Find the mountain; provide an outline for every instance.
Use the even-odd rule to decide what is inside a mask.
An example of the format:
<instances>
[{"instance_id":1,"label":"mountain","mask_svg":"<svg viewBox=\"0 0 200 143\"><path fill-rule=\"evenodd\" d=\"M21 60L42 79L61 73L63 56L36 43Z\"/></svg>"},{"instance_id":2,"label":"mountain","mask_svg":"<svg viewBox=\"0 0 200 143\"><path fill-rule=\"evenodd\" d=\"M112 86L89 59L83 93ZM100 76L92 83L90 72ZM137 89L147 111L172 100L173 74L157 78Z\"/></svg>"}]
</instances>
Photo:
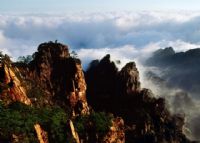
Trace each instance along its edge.
<instances>
[{"instance_id":1,"label":"mountain","mask_svg":"<svg viewBox=\"0 0 200 143\"><path fill-rule=\"evenodd\" d=\"M184 117L178 114L173 116L167 108L165 104L165 99L161 98L155 98L152 92L148 89L142 89L140 85L139 72L134 62L128 63L119 71L114 63L110 59L110 55L106 55L103 59L92 61L88 70L84 72L81 65L81 61L75 57L71 56L69 52L68 46L55 42L47 42L39 45L37 52L34 53L31 61L27 60L13 63L7 55L1 54L0 75L0 142L5 142L19 143L23 142L58 143L63 143L67 142L74 143L143 143L160 143L164 142L175 143L188 143L192 142L183 134Z\"/></svg>"},{"instance_id":2,"label":"mountain","mask_svg":"<svg viewBox=\"0 0 200 143\"><path fill-rule=\"evenodd\" d=\"M197 98L199 98L198 96L200 92L200 75L199 77L200 68L199 63L200 65L200 50L199 48L195 49L192 49L185 52L175 52L172 47L168 47L168 48L158 50L153 53L152 57L146 60L145 66L152 66L158 68L158 69L162 74L160 77L166 80L169 86L177 88L180 88L192 94Z\"/></svg>"},{"instance_id":3,"label":"mountain","mask_svg":"<svg viewBox=\"0 0 200 143\"><path fill-rule=\"evenodd\" d=\"M94 112L89 108L86 97L86 91L87 87L84 76L80 60L75 58L71 57L67 46L59 43L48 42L40 44L37 51L32 55L33 59L28 63L23 61L15 63L12 62L7 55L1 54L0 79L0 109L2 109L0 112L0 142L28 142L53 143L76 142L76 143L83 142L88 142L92 143L97 142L107 142L105 141L113 142L117 140L120 142L124 142L124 121L119 117L114 117L110 114L102 112Z\"/></svg>"},{"instance_id":4,"label":"mountain","mask_svg":"<svg viewBox=\"0 0 200 143\"><path fill-rule=\"evenodd\" d=\"M115 116L119 116L123 118L125 123L126 135L126 142L138 142L136 143L145 142L189 142L189 141L182 132L184 122L184 118L180 115L171 115L166 107L165 103L165 99L161 98L155 98L152 92L148 89L142 89L140 86L139 76L139 72L134 62L127 63L119 72L114 63L115 62L110 61L110 55L106 55L101 61L96 60L91 63L89 68L86 72L86 82L88 86L87 95L88 101L91 106L97 111L105 111L113 113Z\"/></svg>"}]
</instances>

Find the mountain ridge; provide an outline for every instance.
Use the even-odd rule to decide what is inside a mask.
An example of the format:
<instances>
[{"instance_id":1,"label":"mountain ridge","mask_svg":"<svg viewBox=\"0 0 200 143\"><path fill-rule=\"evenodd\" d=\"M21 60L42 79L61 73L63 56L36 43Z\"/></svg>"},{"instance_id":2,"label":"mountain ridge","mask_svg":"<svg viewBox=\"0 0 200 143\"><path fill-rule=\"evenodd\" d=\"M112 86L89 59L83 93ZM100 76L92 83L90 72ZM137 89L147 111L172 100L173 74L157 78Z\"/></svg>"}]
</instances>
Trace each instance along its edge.
<instances>
[{"instance_id":1,"label":"mountain ridge","mask_svg":"<svg viewBox=\"0 0 200 143\"><path fill-rule=\"evenodd\" d=\"M12 77L12 86L10 87L8 82L5 82L7 78L1 75L1 92L0 97L1 99L3 112L1 112L0 120L3 122L7 121L2 117L15 113L19 118L13 117L17 119L21 126L29 121L30 123L26 132L19 130L19 125L9 118L7 120L13 123L14 132L10 132L10 128L0 125L0 139L12 142L31 142L30 139L35 140L35 142L56 142L61 143L65 141L79 143L121 143L160 142L181 142L188 143L192 142L183 134L184 117L177 115L171 115L165 105L165 100L162 98L155 98L150 90L140 88L139 72L134 62L127 63L119 72L114 63L110 59L110 55L106 55L102 60L92 62L89 69L84 73L82 69L80 60L70 56L69 51L67 46L56 42L47 42L39 45L38 50L33 56L33 60L29 63L24 63L12 64L12 62L4 63L5 55L1 59L4 65L0 68L4 72L7 65L15 68L14 75L19 77L21 85L27 90L26 95L31 102L31 106L27 106L14 103L17 101L25 103L22 99L13 100L8 93L9 103L6 102L7 98L4 99L2 93L12 90L17 84L16 80ZM13 95L20 95L15 89ZM22 119L26 119L27 121L21 123ZM24 114L27 115L22 118L20 117ZM6 136L4 132L9 133ZM35 126L35 132L33 129Z\"/></svg>"},{"instance_id":2,"label":"mountain ridge","mask_svg":"<svg viewBox=\"0 0 200 143\"><path fill-rule=\"evenodd\" d=\"M148 59L146 61L145 65L151 67L155 67L159 69L164 74L160 77L167 81L168 85L173 87L180 88L195 95L196 98L198 98L198 94L200 93L200 79L199 75L200 69L199 65L200 63L200 48L192 49L189 50L184 52L175 52L172 47L167 47L169 48L161 49L159 50L154 52L152 56ZM171 48L171 54L167 53Z\"/></svg>"}]
</instances>

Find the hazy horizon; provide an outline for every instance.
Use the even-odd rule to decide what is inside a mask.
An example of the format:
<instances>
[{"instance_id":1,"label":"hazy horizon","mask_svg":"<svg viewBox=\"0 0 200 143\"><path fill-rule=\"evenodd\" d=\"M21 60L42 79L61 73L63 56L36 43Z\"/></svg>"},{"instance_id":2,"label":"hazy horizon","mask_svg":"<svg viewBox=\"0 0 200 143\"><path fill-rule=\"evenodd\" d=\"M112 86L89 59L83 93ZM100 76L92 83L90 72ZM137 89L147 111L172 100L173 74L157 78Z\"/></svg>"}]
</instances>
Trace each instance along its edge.
<instances>
[{"instance_id":1,"label":"hazy horizon","mask_svg":"<svg viewBox=\"0 0 200 143\"><path fill-rule=\"evenodd\" d=\"M147 0L149 1L141 0L140 1L134 0L122 0L124 1L116 0L100 0L102 1L96 0L83 0L85 1L77 0L72 1L68 0L58 0L60 1L52 0L28 0L30 1L24 0L17 0L13 1L9 0L1 0L0 12L59 12L78 12L82 11L89 12L96 12L117 11L122 11L126 10L130 11L141 10L189 10L199 10L199 6L200 2L196 0L175 0L177 1L169 0Z\"/></svg>"}]
</instances>

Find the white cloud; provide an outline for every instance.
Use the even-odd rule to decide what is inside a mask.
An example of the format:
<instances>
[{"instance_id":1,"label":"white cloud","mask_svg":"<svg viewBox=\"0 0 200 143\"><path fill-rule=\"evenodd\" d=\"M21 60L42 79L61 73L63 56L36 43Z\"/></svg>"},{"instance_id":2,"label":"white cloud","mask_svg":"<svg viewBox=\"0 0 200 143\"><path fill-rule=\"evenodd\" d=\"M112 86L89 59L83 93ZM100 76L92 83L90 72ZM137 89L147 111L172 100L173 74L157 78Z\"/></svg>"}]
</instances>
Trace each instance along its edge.
<instances>
[{"instance_id":1,"label":"white cloud","mask_svg":"<svg viewBox=\"0 0 200 143\"><path fill-rule=\"evenodd\" d=\"M136 48L141 48L153 46L163 48L168 45L182 50L186 48L195 48L194 46L198 45L200 40L200 28L199 24L200 18L200 12L187 12L183 11L177 12L164 12L160 11L154 12L139 12L103 13L97 13L89 14L85 13L71 14L22 14L0 14L1 21L0 22L1 40L0 45L1 49L6 48L7 52L11 54L15 58L22 54L24 55L29 54L36 50L37 46L42 42L56 39L69 45L74 49L86 48L89 49L99 49L122 47L129 45Z\"/></svg>"},{"instance_id":2,"label":"white cloud","mask_svg":"<svg viewBox=\"0 0 200 143\"><path fill-rule=\"evenodd\" d=\"M130 45L125 45L125 46L113 48L109 48L91 49L81 49L77 51L79 58L82 59L84 67L84 69L86 69L88 64L89 64L91 60L98 59L99 59L103 58L106 54L110 54L111 56L111 60L114 61L120 60L121 65L120 63L118 66L120 68L126 64L128 62L132 60L138 56L140 51L134 47Z\"/></svg>"}]
</instances>

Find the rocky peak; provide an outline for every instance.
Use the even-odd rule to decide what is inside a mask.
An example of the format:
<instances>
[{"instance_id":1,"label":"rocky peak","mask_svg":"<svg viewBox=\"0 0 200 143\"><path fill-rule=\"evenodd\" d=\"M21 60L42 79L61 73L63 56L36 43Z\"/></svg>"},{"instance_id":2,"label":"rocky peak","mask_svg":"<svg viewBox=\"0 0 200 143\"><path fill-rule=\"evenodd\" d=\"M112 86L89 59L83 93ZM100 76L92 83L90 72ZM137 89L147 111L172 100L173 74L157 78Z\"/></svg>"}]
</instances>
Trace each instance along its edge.
<instances>
[{"instance_id":1,"label":"rocky peak","mask_svg":"<svg viewBox=\"0 0 200 143\"><path fill-rule=\"evenodd\" d=\"M86 75L91 78L87 78L87 83L89 88L93 87L90 91L89 89L87 94L93 96L93 100L89 102L93 108L99 111L107 111L112 113L116 116L121 116L124 120L125 126L126 142L134 142L138 143L145 142L156 142L154 143L163 142L170 142L168 143L177 142L190 142L185 136L182 131L182 128L184 123L182 118L171 115L167 109L165 103L165 99L161 98L158 99L154 97L151 91L147 89L141 89L140 85L139 76L139 72L134 62L127 63L120 71L116 71L116 74L112 78L110 86L103 84L99 88L97 83L103 81L107 82L108 81L106 76L99 78L99 71L104 71L105 76L110 74L109 70L103 70L104 68L103 66L101 70L99 69L101 61L98 63L100 64L96 63L94 68L87 71ZM89 79L95 79L92 83ZM113 92L108 92L110 88ZM112 62L110 60L110 67ZM88 74L92 72L94 74ZM90 94L94 92L96 94ZM102 90L99 92L100 88Z\"/></svg>"},{"instance_id":2,"label":"rocky peak","mask_svg":"<svg viewBox=\"0 0 200 143\"><path fill-rule=\"evenodd\" d=\"M57 59L62 58L68 58L70 55L68 50L68 46L66 45L64 45L60 43L47 42L49 43L43 43L39 45L38 49L38 53L44 54L39 56L44 57L45 57L45 54L47 58ZM36 55L34 56L38 56L40 55Z\"/></svg>"},{"instance_id":3,"label":"rocky peak","mask_svg":"<svg viewBox=\"0 0 200 143\"><path fill-rule=\"evenodd\" d=\"M61 61L63 64L64 59L71 57L68 51L68 47L59 43L47 42L49 43L43 43L39 45L38 50L38 51L33 54L33 60L30 64L30 68L34 71L36 75L35 75L42 83L46 82L47 87L45 88L52 88L51 82L50 82L52 74L52 72L58 63L59 65Z\"/></svg>"},{"instance_id":4,"label":"rocky peak","mask_svg":"<svg viewBox=\"0 0 200 143\"><path fill-rule=\"evenodd\" d=\"M170 56L175 54L175 52L173 48L171 47L167 47L164 49L160 49L155 52L154 51L154 56L163 57L165 57Z\"/></svg>"},{"instance_id":5,"label":"rocky peak","mask_svg":"<svg viewBox=\"0 0 200 143\"><path fill-rule=\"evenodd\" d=\"M99 96L104 97L109 95L113 95L115 91L116 83L116 77L118 70L114 63L110 59L110 55L106 55L106 56L101 59L103 60L95 60L92 62L91 62L90 66L86 72L86 76L87 84L89 84L87 91L88 96L88 100L95 101L91 98ZM93 104L92 102L91 104Z\"/></svg>"},{"instance_id":6,"label":"rocky peak","mask_svg":"<svg viewBox=\"0 0 200 143\"><path fill-rule=\"evenodd\" d=\"M118 87L119 85L119 91L126 92L122 94L129 94L137 92L140 90L139 72L136 67L136 66L135 62L129 62L131 63L127 63L121 70L118 75L118 83L119 81Z\"/></svg>"},{"instance_id":7,"label":"rocky peak","mask_svg":"<svg viewBox=\"0 0 200 143\"><path fill-rule=\"evenodd\" d=\"M45 97L48 102L47 104L57 104L61 106L70 106L74 115L77 114L85 114L89 112L89 110L86 99L86 85L84 76L80 60L70 57L69 51L67 46L59 43L54 43L50 42L48 43L44 43L39 45L37 53L35 52L33 61L30 64L30 70L32 79L36 81L41 88L45 91Z\"/></svg>"}]
</instances>

